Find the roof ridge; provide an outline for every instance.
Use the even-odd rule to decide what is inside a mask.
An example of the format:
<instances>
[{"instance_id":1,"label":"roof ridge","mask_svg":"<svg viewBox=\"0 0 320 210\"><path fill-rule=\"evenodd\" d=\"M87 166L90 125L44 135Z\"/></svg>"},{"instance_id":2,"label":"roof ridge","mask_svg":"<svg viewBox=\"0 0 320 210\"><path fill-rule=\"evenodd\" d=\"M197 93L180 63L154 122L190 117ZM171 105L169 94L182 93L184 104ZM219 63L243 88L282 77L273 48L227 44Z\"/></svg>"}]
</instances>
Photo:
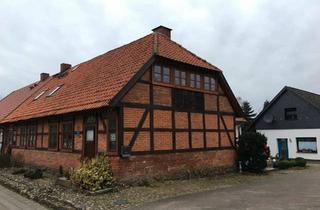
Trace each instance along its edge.
<instances>
[{"instance_id":1,"label":"roof ridge","mask_svg":"<svg viewBox=\"0 0 320 210\"><path fill-rule=\"evenodd\" d=\"M0 121L2 121L8 117L12 113L19 108L19 107L36 93L39 91L34 91L36 92L32 93L27 97L18 105L12 110L3 117ZM42 82L41 87L40 85L39 90L47 84L53 77L52 76L48 76L50 77L43 81L38 81L31 83L31 85L34 84L38 84ZM23 89L26 88L30 87L30 84L22 88L16 90L11 93L7 96L5 98L7 97L13 93ZM0 102L2 101L1 99Z\"/></svg>"},{"instance_id":2,"label":"roof ridge","mask_svg":"<svg viewBox=\"0 0 320 210\"><path fill-rule=\"evenodd\" d=\"M77 64L76 64L72 66L77 66L91 61L100 57L102 57L107 54L120 49L128 46L129 45L130 45L136 42L141 41L141 40L146 38L147 37L152 35L154 33L150 33L142 37L128 43L112 49L108 51L96 56L92 58Z\"/></svg>"},{"instance_id":3,"label":"roof ridge","mask_svg":"<svg viewBox=\"0 0 320 210\"><path fill-rule=\"evenodd\" d=\"M305 90L304 90L298 88L287 86L285 86L289 89L296 90L304 92L310 94L315 95L320 97L320 94L319 94Z\"/></svg>"},{"instance_id":4,"label":"roof ridge","mask_svg":"<svg viewBox=\"0 0 320 210\"><path fill-rule=\"evenodd\" d=\"M0 99L0 103L5 99L11 95L12 94L21 90L26 89L24 88L29 88L34 85L37 84L38 84L42 81L40 80L38 81L36 81L22 87L18 89L16 89L12 91L4 97L5 98Z\"/></svg>"},{"instance_id":5,"label":"roof ridge","mask_svg":"<svg viewBox=\"0 0 320 210\"><path fill-rule=\"evenodd\" d=\"M212 67L220 71L223 71L217 67L206 60L200 57L194 53L184 47L180 44L173 40L167 37L167 36L160 33L157 33L161 36L170 41L184 50L193 56L194 56L200 60L206 63Z\"/></svg>"}]
</instances>

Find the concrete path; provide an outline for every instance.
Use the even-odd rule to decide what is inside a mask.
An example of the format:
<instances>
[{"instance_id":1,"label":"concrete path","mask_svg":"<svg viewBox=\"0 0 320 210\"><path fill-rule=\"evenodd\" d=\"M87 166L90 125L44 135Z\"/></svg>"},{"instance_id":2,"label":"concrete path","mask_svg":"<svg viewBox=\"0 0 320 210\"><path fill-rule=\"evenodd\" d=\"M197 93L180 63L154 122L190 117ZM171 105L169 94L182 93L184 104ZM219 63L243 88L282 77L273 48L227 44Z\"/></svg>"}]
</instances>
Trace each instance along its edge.
<instances>
[{"instance_id":1,"label":"concrete path","mask_svg":"<svg viewBox=\"0 0 320 210\"><path fill-rule=\"evenodd\" d=\"M12 191L11 191L0 185L0 210L46 210L48 209L44 207L39 204L20 195Z\"/></svg>"},{"instance_id":2,"label":"concrete path","mask_svg":"<svg viewBox=\"0 0 320 210\"><path fill-rule=\"evenodd\" d=\"M210 209L225 210L235 209L240 210L320 210L320 170L318 169L314 170L310 169L307 170L292 172L285 174L281 174L273 177L267 178L265 182L245 184L213 191L192 194L150 203L136 209L143 210L208 210Z\"/></svg>"}]
</instances>

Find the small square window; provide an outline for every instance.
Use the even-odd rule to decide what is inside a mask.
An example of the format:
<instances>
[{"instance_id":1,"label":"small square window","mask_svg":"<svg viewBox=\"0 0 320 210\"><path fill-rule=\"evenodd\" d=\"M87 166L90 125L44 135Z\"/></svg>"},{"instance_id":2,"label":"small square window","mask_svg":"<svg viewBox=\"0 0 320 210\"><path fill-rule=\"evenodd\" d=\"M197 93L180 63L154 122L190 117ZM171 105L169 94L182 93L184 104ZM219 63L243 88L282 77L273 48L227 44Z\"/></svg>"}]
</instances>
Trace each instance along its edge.
<instances>
[{"instance_id":1,"label":"small square window","mask_svg":"<svg viewBox=\"0 0 320 210\"><path fill-rule=\"evenodd\" d=\"M297 120L297 109L295 108L285 108L285 120Z\"/></svg>"}]
</instances>

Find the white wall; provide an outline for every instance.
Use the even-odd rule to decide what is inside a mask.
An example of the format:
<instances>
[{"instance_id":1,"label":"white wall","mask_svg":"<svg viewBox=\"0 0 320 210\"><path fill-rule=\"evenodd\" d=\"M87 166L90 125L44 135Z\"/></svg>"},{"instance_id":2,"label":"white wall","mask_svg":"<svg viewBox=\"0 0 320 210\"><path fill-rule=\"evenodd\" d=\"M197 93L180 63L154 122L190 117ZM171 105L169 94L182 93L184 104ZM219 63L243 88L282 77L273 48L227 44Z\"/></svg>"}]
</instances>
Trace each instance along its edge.
<instances>
[{"instance_id":1,"label":"white wall","mask_svg":"<svg viewBox=\"0 0 320 210\"><path fill-rule=\"evenodd\" d=\"M268 141L268 145L270 148L271 155L274 156L278 154L278 146L277 139L280 138L287 138L288 140L288 152L289 158L304 157L302 158L313 160L320 160L320 129L286 129L284 130L258 130L256 131L262 134L263 134L267 137ZM319 153L297 153L297 145L296 138L298 137L316 137L317 141L317 152Z\"/></svg>"}]
</instances>

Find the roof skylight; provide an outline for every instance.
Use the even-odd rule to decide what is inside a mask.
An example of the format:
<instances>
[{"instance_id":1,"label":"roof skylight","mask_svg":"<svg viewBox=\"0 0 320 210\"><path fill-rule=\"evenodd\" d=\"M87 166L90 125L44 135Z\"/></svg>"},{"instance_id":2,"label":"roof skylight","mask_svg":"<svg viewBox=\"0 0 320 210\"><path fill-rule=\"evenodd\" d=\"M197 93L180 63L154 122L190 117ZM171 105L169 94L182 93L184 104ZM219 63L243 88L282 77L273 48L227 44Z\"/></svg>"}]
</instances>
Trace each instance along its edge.
<instances>
[{"instance_id":1,"label":"roof skylight","mask_svg":"<svg viewBox=\"0 0 320 210\"><path fill-rule=\"evenodd\" d=\"M80 65L78 65L74 67L70 70L72 71L75 71Z\"/></svg>"},{"instance_id":2,"label":"roof skylight","mask_svg":"<svg viewBox=\"0 0 320 210\"><path fill-rule=\"evenodd\" d=\"M46 91L47 90L45 90L41 92L33 99L35 100L39 99Z\"/></svg>"},{"instance_id":3,"label":"roof skylight","mask_svg":"<svg viewBox=\"0 0 320 210\"><path fill-rule=\"evenodd\" d=\"M62 87L62 85L58 85L60 86L57 86L52 90L48 93L47 97L50 97L51 96L56 92Z\"/></svg>"}]
</instances>

